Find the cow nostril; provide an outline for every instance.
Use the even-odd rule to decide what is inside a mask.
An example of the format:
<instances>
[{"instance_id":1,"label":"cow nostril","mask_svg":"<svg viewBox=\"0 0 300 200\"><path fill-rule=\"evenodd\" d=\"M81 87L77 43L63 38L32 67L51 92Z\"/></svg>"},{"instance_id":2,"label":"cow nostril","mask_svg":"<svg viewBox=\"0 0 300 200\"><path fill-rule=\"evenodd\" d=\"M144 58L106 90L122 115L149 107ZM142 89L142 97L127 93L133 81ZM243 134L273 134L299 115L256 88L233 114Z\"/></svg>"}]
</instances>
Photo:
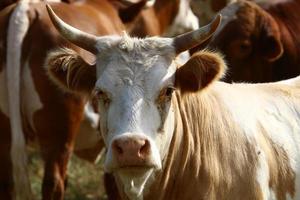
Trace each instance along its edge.
<instances>
[{"instance_id":1,"label":"cow nostril","mask_svg":"<svg viewBox=\"0 0 300 200\"><path fill-rule=\"evenodd\" d=\"M143 156L149 154L150 148L150 144L148 140L145 140L143 145L142 146L139 151L139 154Z\"/></svg>"},{"instance_id":2,"label":"cow nostril","mask_svg":"<svg viewBox=\"0 0 300 200\"><path fill-rule=\"evenodd\" d=\"M123 149L121 147L117 146L116 145L116 150L118 154L123 154Z\"/></svg>"},{"instance_id":3,"label":"cow nostril","mask_svg":"<svg viewBox=\"0 0 300 200\"><path fill-rule=\"evenodd\" d=\"M116 153L120 155L123 154L123 150L121 144L120 145L118 141L114 141L113 145L113 149Z\"/></svg>"},{"instance_id":4,"label":"cow nostril","mask_svg":"<svg viewBox=\"0 0 300 200\"><path fill-rule=\"evenodd\" d=\"M121 138L115 140L112 145L112 149L115 155L119 158L135 157L138 159L143 159L147 157L150 153L150 143L149 141L145 139L133 138Z\"/></svg>"}]
</instances>

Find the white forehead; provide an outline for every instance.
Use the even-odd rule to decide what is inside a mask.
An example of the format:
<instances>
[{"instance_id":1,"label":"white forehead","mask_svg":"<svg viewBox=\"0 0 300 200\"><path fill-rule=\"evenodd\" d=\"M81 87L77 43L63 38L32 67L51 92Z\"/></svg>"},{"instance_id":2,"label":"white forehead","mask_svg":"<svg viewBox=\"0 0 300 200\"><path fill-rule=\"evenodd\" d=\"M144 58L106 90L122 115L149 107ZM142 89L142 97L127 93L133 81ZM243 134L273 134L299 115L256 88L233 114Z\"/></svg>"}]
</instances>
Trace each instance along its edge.
<instances>
[{"instance_id":1,"label":"white forehead","mask_svg":"<svg viewBox=\"0 0 300 200\"><path fill-rule=\"evenodd\" d=\"M97 57L97 78L96 87L107 90L112 93L118 94L123 87L121 86L135 86L143 91L153 90L155 88L159 89L165 85L173 83L173 75L176 70L175 64L173 62L175 55L171 39L146 38L146 39L131 38L126 35L122 37L115 38L106 48L102 46L102 51Z\"/></svg>"}]
</instances>

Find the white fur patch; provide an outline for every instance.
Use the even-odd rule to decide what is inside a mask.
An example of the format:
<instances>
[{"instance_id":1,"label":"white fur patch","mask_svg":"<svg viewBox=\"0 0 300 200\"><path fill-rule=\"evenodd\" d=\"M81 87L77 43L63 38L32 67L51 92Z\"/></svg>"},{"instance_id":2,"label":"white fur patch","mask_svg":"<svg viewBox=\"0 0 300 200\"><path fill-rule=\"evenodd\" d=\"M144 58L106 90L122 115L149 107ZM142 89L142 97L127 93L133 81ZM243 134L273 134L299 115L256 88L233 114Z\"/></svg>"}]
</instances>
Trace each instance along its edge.
<instances>
[{"instance_id":1,"label":"white fur patch","mask_svg":"<svg viewBox=\"0 0 300 200\"><path fill-rule=\"evenodd\" d=\"M259 164L256 176L257 176L257 182L259 183L260 187L263 197L262 199L266 200L271 199L275 199L274 198L270 198L271 196L270 190L269 187L269 178L270 180L269 173L269 168L266 155L265 154L261 149L256 150L261 152L259 156L259 161L258 159Z\"/></svg>"},{"instance_id":2,"label":"white fur patch","mask_svg":"<svg viewBox=\"0 0 300 200\"><path fill-rule=\"evenodd\" d=\"M193 13L190 7L189 2L188 0L180 0L179 10L172 24L168 29L163 35L165 36L172 37L189 31L196 30L199 28L199 23L198 19Z\"/></svg>"},{"instance_id":3,"label":"white fur patch","mask_svg":"<svg viewBox=\"0 0 300 200\"><path fill-rule=\"evenodd\" d=\"M222 93L221 97L232 114L236 124L243 128L247 138L250 142L257 141L256 143L259 144L260 137L257 135L258 122L262 125L268 136L274 144L282 148L286 152L292 169L296 174L296 184L295 188L296 190L295 199L300 199L299 193L300 183L299 179L300 171L300 121L299 117L300 113L300 105L294 105L294 102L289 102L282 98L274 98L271 93L266 93L265 90L260 90L259 88L267 84L258 85L254 85L234 84L230 86L232 90L228 90L224 87L224 94ZM259 156L259 168L257 176L257 180L261 187L265 199L276 199L273 194L271 188L269 188L269 168L267 164L265 153L261 150L261 154ZM274 85L283 84L294 85L299 83L299 78L295 78L289 80L273 83ZM262 149L258 144L258 149ZM294 100L291 97L289 101Z\"/></svg>"},{"instance_id":4,"label":"white fur patch","mask_svg":"<svg viewBox=\"0 0 300 200\"><path fill-rule=\"evenodd\" d=\"M8 93L9 107L9 111L11 130L12 135L11 136L12 141L11 150L11 155L13 170L14 189L15 199L18 200L31 200L32 198L30 184L27 171L27 161L25 149L25 140L24 135L22 129L22 125L20 109L20 73L21 53L22 43L25 36L28 30L29 26L29 20L26 13L29 8L28 2L20 1L17 5L14 11L11 16L9 23L7 41L7 58L6 56L7 64L7 77L9 77L7 80Z\"/></svg>"},{"instance_id":5,"label":"white fur patch","mask_svg":"<svg viewBox=\"0 0 300 200\"><path fill-rule=\"evenodd\" d=\"M147 171L140 174L142 175L138 176L137 176L135 171L134 174L127 172L117 173L124 186L124 190L126 194L129 198L131 200L143 200L143 194L145 187L145 186L153 171L153 169L151 169Z\"/></svg>"}]
</instances>

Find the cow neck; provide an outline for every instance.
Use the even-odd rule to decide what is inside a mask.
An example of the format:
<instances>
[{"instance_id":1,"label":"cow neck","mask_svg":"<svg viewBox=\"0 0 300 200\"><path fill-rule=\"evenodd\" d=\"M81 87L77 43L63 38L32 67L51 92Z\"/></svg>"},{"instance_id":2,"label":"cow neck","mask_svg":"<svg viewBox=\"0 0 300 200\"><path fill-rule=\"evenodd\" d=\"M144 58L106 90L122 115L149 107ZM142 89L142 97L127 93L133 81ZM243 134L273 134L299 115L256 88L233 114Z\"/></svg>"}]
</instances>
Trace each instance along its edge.
<instances>
[{"instance_id":1,"label":"cow neck","mask_svg":"<svg viewBox=\"0 0 300 200\"><path fill-rule=\"evenodd\" d=\"M255 151L243 136L237 134L240 130L233 126L228 112L224 109L224 105L219 101L217 93L213 90L209 90L196 94L187 95L183 98L178 93L172 102L175 109L176 119L175 129L168 155L164 161L163 171L157 172L154 180L146 194L144 199L196 199L222 199L222 197L229 197L227 199L259 199L260 192L258 191L254 174L256 167ZM244 182L239 181L239 177L244 177ZM246 175L243 169L248 168ZM233 145L240 147L238 148L232 148ZM250 161L253 165L247 166Z\"/></svg>"}]
</instances>

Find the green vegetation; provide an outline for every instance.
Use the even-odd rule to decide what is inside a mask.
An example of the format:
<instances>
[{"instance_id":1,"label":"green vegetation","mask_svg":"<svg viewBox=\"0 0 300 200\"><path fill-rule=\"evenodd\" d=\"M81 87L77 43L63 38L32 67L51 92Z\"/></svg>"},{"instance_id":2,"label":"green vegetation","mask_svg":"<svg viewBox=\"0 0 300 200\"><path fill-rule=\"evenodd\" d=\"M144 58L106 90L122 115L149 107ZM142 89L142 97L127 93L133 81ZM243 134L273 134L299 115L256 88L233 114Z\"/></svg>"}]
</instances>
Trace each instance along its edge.
<instances>
[{"instance_id":1,"label":"green vegetation","mask_svg":"<svg viewBox=\"0 0 300 200\"><path fill-rule=\"evenodd\" d=\"M71 160L68 167L68 183L65 198L67 200L105 200L106 198L104 191L103 176L102 160L95 165L91 164L87 162L77 158L76 156L72 156ZM29 172L31 183L31 185L34 195L37 199L41 199L41 184L43 173L43 163L39 153L29 148L28 152L29 168Z\"/></svg>"}]
</instances>

